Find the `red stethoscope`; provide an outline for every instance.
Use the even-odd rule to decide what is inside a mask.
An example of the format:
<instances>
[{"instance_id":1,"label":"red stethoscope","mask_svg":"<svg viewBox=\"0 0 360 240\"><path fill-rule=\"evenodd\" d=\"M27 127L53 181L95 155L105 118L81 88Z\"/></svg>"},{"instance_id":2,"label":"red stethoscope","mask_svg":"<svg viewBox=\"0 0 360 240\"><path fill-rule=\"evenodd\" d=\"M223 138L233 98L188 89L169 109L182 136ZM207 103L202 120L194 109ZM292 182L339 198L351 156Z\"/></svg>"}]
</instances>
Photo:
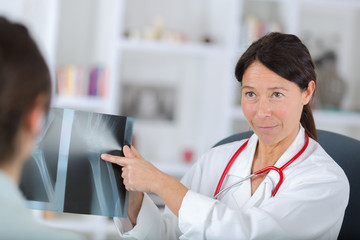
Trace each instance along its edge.
<instances>
[{"instance_id":1,"label":"red stethoscope","mask_svg":"<svg viewBox=\"0 0 360 240\"><path fill-rule=\"evenodd\" d=\"M257 171L250 175L233 184L228 187L223 189L220 191L221 187L226 176L235 160L247 145L249 141L248 139L235 153L230 160L225 168L217 186L216 190L214 194L214 198L217 199L218 196L224 192L228 190L234 186L241 183L246 180L259 175L267 172L271 170L275 170L279 175L279 180L276 186L273 190L272 193L273 198L277 192L283 181L283 170L286 168L293 162L305 151L307 147L309 142L309 138L306 132L305 135L305 141L304 145L300 151L291 159L287 162L281 167L280 168L273 166L269 166Z\"/></svg>"}]
</instances>

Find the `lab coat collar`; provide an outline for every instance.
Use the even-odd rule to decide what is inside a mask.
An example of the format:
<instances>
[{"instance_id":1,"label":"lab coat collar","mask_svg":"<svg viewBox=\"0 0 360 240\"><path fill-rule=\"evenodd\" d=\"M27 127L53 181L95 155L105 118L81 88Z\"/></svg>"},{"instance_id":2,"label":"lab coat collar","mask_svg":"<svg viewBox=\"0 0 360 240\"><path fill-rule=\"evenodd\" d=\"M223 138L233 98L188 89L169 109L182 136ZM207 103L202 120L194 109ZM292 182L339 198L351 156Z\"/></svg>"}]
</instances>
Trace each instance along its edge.
<instances>
[{"instance_id":1,"label":"lab coat collar","mask_svg":"<svg viewBox=\"0 0 360 240\"><path fill-rule=\"evenodd\" d=\"M228 175L234 176L236 177L243 178L249 175L251 170L253 160L258 140L257 134L253 134L250 138L248 144L240 154L231 167L228 173Z\"/></svg>"},{"instance_id":2,"label":"lab coat collar","mask_svg":"<svg viewBox=\"0 0 360 240\"><path fill-rule=\"evenodd\" d=\"M264 180L259 186L255 193L251 197L251 181L246 181L240 185L233 193L233 197L239 208L246 208L259 205L265 198L270 198L273 190L279 180L279 174L275 171L270 171ZM243 178L247 176L251 173L251 168L256 147L258 139L258 137L254 134L249 140L247 147L243 151L242 161L235 161L232 168L229 170L229 175L240 178ZM281 167L295 155L303 147L305 140L305 131L301 125L300 129L295 139L288 148L285 152L278 160L275 164L276 167ZM293 164L294 166L296 161L287 168L287 169L292 167ZM286 170L284 170L284 175L286 175Z\"/></svg>"},{"instance_id":3,"label":"lab coat collar","mask_svg":"<svg viewBox=\"0 0 360 240\"><path fill-rule=\"evenodd\" d=\"M289 147L288 148L282 155L275 164L274 166L279 168L283 166L285 164L291 159L301 150L305 143L305 132L304 128L300 125L300 129L296 137ZM265 179L266 181L270 180L267 178L271 178L271 179L275 185L274 184L274 188L279 180L279 174L275 171L270 171ZM299 162L299 160L303 157L301 156L297 159L290 165L285 169L284 170L284 181L286 177L286 171L290 169Z\"/></svg>"},{"instance_id":4,"label":"lab coat collar","mask_svg":"<svg viewBox=\"0 0 360 240\"><path fill-rule=\"evenodd\" d=\"M258 207L264 199L268 199L272 197L272 192L279 180L279 174L275 171L270 171L254 193L248 200L248 201L244 203L246 204L242 203L242 207L247 208L254 207L252 206ZM288 148L275 164L274 166L280 168L296 155L301 149L305 143L305 130L301 125L297 136ZM297 159L283 171L284 177L284 181L285 183L288 170L292 168L299 162L301 158L304 158L304 154L303 154ZM281 191L281 187L284 185L281 185L279 191Z\"/></svg>"},{"instance_id":5,"label":"lab coat collar","mask_svg":"<svg viewBox=\"0 0 360 240\"><path fill-rule=\"evenodd\" d=\"M248 143L246 147L241 154L241 161L235 161L229 171L228 175L236 176L242 178L243 178L251 174L251 169L256 148L258 140L258 136L254 133L250 138ZM277 161L274 166L279 167L283 166L286 162L290 160L296 153L300 151L303 146L305 142L305 132L304 128L300 125L300 129L295 139L288 148ZM270 171L268 175L272 175L276 176L278 175L275 171ZM291 168L292 163L291 165L287 168Z\"/></svg>"},{"instance_id":6,"label":"lab coat collar","mask_svg":"<svg viewBox=\"0 0 360 240\"><path fill-rule=\"evenodd\" d=\"M232 179L234 182L239 180L249 175L251 171L252 164L255 151L258 139L257 135L253 134L250 138L247 145L241 153L238 158L233 164L228 173L228 177ZM235 189L229 192L229 197L230 199L229 204L235 205L240 209L248 202L251 197L251 181L245 181Z\"/></svg>"}]
</instances>

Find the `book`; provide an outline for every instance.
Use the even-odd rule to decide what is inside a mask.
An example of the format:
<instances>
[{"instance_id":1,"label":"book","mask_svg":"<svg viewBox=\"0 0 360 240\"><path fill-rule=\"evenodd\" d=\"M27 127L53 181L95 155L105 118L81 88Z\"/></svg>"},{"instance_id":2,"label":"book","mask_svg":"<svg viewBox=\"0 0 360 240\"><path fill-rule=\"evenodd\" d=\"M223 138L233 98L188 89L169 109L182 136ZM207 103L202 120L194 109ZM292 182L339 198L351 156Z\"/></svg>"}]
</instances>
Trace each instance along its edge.
<instances>
[{"instance_id":1,"label":"book","mask_svg":"<svg viewBox=\"0 0 360 240\"><path fill-rule=\"evenodd\" d=\"M66 65L57 68L56 73L56 91L57 95L61 96L80 97L91 97L104 98L108 97L109 79L110 76L109 71L107 68L100 66L89 67L70 65Z\"/></svg>"},{"instance_id":2,"label":"book","mask_svg":"<svg viewBox=\"0 0 360 240\"><path fill-rule=\"evenodd\" d=\"M89 90L88 95L91 96L97 96L98 94L99 88L98 90L99 73L100 69L95 67L90 70L89 79Z\"/></svg>"},{"instance_id":3,"label":"book","mask_svg":"<svg viewBox=\"0 0 360 240\"><path fill-rule=\"evenodd\" d=\"M103 152L123 157L122 148L125 144L131 146L133 126L133 119L129 117L112 115L58 108L52 108L47 119L43 124L42 131L37 140L31 156L24 166L20 186L21 190L26 198L29 208L43 210L83 214L101 215L111 217L127 217L128 194L123 183L120 166L104 161L100 157Z\"/></svg>"}]
</instances>

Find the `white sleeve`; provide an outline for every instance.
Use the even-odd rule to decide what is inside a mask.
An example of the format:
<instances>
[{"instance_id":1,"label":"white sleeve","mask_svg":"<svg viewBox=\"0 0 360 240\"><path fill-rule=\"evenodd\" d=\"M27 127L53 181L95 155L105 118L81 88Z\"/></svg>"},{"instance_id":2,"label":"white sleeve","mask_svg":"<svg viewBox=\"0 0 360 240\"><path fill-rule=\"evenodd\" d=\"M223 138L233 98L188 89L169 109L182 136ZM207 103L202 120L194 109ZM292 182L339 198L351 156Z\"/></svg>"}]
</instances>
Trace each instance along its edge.
<instances>
[{"instance_id":1,"label":"white sleeve","mask_svg":"<svg viewBox=\"0 0 360 240\"><path fill-rule=\"evenodd\" d=\"M330 176L326 179L317 177L314 173L310 176L304 176L304 181L300 181L296 184L278 192L276 196L264 202L258 207L254 207L246 209L231 209L219 201L209 197L190 191L186 195L183 200L179 213L179 227L183 235L184 239L230 239L235 236L239 239L319 239L326 234L332 239L336 239L340 228L349 195L349 186L346 177L341 176L339 177Z\"/></svg>"},{"instance_id":2,"label":"white sleeve","mask_svg":"<svg viewBox=\"0 0 360 240\"><path fill-rule=\"evenodd\" d=\"M162 239L167 240L174 239L178 239L181 234L180 230L178 226L178 219L166 206L163 214L161 212L148 195L145 192L143 201L137 220L137 224L133 227L128 218L114 218L114 222L118 230L119 234L122 239ZM192 167L185 175L181 181L188 189L194 179L201 175L198 174L201 170L200 164L197 161Z\"/></svg>"}]
</instances>

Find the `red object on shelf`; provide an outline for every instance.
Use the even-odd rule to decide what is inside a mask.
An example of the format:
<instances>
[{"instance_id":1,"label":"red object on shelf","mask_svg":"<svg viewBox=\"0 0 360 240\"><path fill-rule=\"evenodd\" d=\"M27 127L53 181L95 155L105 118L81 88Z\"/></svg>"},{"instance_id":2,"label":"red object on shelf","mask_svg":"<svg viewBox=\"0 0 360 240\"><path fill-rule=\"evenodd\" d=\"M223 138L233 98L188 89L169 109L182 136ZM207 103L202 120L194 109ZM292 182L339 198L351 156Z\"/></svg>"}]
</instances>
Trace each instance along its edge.
<instances>
[{"instance_id":1,"label":"red object on shelf","mask_svg":"<svg viewBox=\"0 0 360 240\"><path fill-rule=\"evenodd\" d=\"M184 162L185 162L189 163L193 161L193 157L194 155L193 150L189 149L187 149L183 151L183 158Z\"/></svg>"}]
</instances>

